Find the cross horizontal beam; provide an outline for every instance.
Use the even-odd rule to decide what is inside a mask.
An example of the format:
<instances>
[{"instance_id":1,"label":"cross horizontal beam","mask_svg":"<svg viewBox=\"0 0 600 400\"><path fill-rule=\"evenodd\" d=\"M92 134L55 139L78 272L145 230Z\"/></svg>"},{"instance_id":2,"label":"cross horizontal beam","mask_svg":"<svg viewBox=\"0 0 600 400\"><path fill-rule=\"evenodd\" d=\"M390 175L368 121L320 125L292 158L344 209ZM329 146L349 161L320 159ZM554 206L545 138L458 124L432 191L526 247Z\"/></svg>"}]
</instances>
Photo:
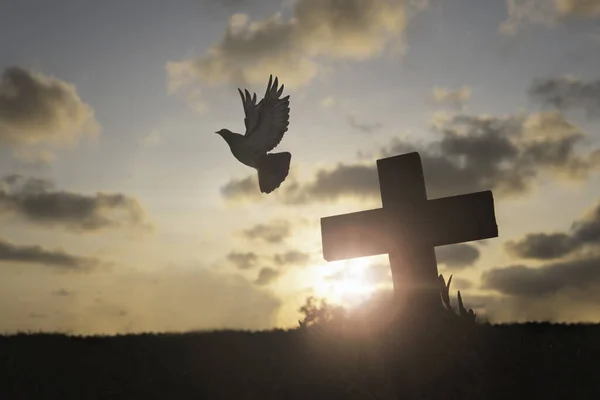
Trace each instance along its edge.
<instances>
[{"instance_id":1,"label":"cross horizontal beam","mask_svg":"<svg viewBox=\"0 0 600 400\"><path fill-rule=\"evenodd\" d=\"M431 239L430 245L440 246L498 237L498 227L495 217L493 193L489 190L480 192L429 200L427 206L427 216L432 220Z\"/></svg>"},{"instance_id":2,"label":"cross horizontal beam","mask_svg":"<svg viewBox=\"0 0 600 400\"><path fill-rule=\"evenodd\" d=\"M328 262L387 253L391 246L391 239L384 209L380 208L371 210L321 218L323 258Z\"/></svg>"},{"instance_id":3,"label":"cross horizontal beam","mask_svg":"<svg viewBox=\"0 0 600 400\"><path fill-rule=\"evenodd\" d=\"M490 238L498 237L498 229L495 218L493 197L491 190L436 199L425 201L417 215L403 215L394 210L387 211L383 208L321 218L323 253L325 261L332 261L390 253L398 247L397 238L418 235L418 242L430 246L439 246Z\"/></svg>"}]
</instances>

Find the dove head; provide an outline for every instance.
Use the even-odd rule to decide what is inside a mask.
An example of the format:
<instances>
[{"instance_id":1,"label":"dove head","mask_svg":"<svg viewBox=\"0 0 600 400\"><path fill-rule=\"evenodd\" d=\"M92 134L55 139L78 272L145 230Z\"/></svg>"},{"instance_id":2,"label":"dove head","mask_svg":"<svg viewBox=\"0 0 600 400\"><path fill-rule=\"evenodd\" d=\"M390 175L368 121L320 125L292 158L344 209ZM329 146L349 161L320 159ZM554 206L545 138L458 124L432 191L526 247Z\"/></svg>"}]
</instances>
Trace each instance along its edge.
<instances>
[{"instance_id":1,"label":"dove head","mask_svg":"<svg viewBox=\"0 0 600 400\"><path fill-rule=\"evenodd\" d=\"M233 134L234 133L227 129L222 129L216 132L216 133L223 137L226 141L228 136L229 137L233 135Z\"/></svg>"},{"instance_id":2,"label":"dove head","mask_svg":"<svg viewBox=\"0 0 600 400\"><path fill-rule=\"evenodd\" d=\"M216 133L220 135L223 139L229 143L230 139L235 135L234 133L227 129L222 129L216 132Z\"/></svg>"}]
</instances>

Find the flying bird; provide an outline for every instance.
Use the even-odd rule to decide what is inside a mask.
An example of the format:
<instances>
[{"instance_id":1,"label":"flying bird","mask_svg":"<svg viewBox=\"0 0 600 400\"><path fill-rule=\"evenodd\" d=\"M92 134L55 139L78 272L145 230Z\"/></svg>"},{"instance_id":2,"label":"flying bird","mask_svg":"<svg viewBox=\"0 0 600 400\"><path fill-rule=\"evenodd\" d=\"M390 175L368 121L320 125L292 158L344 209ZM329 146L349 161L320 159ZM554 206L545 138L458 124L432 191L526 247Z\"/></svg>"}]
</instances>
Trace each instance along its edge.
<instances>
[{"instance_id":1,"label":"flying bird","mask_svg":"<svg viewBox=\"0 0 600 400\"><path fill-rule=\"evenodd\" d=\"M222 129L216 132L227 142L234 157L242 163L257 170L260 190L263 193L270 193L279 187L288 175L291 158L290 152L269 153L279 144L288 128L289 122L289 95L280 99L284 86L278 87L278 77L274 81L271 74L264 97L257 105L255 92L252 97L246 88L243 92L238 88L242 101L245 117L244 121L246 130L244 135L232 132L227 129Z\"/></svg>"}]
</instances>

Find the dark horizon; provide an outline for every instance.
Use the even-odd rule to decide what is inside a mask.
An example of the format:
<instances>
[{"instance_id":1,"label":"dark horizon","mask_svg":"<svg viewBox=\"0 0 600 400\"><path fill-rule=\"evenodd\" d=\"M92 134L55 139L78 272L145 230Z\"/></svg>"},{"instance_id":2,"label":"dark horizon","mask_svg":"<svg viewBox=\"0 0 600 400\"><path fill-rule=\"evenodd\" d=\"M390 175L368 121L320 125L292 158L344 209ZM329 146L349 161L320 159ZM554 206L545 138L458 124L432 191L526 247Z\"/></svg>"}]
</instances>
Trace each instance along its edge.
<instances>
[{"instance_id":1,"label":"dark horizon","mask_svg":"<svg viewBox=\"0 0 600 400\"><path fill-rule=\"evenodd\" d=\"M359 0L349 3L328 0L186 1L133 0L124 4L59 0L51 4L29 1L12 2L2 7L0 30L0 332L36 331L83 334L230 329L264 330L297 327L298 310L310 295L351 309L393 287L387 255L328 262L323 257L320 219L382 207L376 160L413 152L420 154L428 200L491 191L500 237L436 247L437 272L453 277L453 291L460 290L466 305L494 323L535 321L600 322L600 137L598 128L600 112L600 2L569 0L500 1L489 4L468 0ZM244 135L246 115L237 88L263 98L271 74L285 88L277 106L290 112L277 115L278 130L263 150L279 141L270 153L283 153L261 194L257 171L234 158L227 143L214 133L224 128Z\"/></svg>"}]
</instances>

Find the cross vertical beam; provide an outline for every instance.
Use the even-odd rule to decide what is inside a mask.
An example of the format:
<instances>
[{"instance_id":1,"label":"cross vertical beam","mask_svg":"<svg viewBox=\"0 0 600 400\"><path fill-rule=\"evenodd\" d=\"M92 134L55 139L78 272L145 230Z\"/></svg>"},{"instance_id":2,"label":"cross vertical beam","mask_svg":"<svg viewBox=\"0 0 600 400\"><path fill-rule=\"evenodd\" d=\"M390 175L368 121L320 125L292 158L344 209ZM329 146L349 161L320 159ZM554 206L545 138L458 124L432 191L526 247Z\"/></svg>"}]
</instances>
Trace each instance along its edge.
<instances>
[{"instance_id":1,"label":"cross vertical beam","mask_svg":"<svg viewBox=\"0 0 600 400\"><path fill-rule=\"evenodd\" d=\"M404 306L410 301L415 307L419 307L422 311L442 308L437 284L437 262L435 252L428 239L429 229L422 224L422 216L426 214L427 198L424 175L420 158L418 153L410 153L400 156L377 160L377 164L382 204L386 214L395 216L393 226L388 229L394 244L388 252L392 275L395 296L398 303Z\"/></svg>"}]
</instances>

